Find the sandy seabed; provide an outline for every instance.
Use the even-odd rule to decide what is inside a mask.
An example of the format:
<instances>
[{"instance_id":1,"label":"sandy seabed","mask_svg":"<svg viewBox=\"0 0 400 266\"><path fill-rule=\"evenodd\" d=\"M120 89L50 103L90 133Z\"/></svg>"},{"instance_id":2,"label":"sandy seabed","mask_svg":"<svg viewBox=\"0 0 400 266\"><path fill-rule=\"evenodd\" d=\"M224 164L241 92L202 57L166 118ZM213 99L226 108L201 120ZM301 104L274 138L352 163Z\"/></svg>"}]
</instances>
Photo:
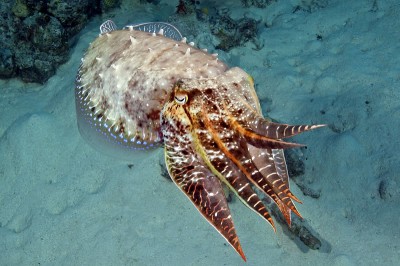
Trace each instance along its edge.
<instances>
[{"instance_id":1,"label":"sandy seabed","mask_svg":"<svg viewBox=\"0 0 400 266\"><path fill-rule=\"evenodd\" d=\"M218 51L221 59L233 66L240 66L253 76L264 113L279 121L293 124L326 123L329 127L294 138L296 142L307 144L307 148L298 152L305 164L305 173L300 178L312 189L321 192L318 199L305 196L294 183L291 188L303 202L298 208L307 222L330 246L329 250L310 250L302 248L278 226L276 235L268 224L237 200L231 204L232 215L249 265L398 265L400 258L400 165L398 157L400 129L400 6L399 1L338 1L292 1L276 1L265 9L252 8L242 9L234 0L223 3L235 19L246 16L263 21L258 40L262 48L257 51L252 42L228 52ZM109 14L94 18L82 32L71 52L71 57L45 85L24 84L17 80L1 80L0 121L0 265L245 265L241 258L203 218L172 182L162 177L160 163L163 155L161 149L148 153L133 154L130 162L122 161L96 151L86 144L77 131L74 98L74 79L82 56L90 41L97 37L99 24L109 16L119 25L166 19L174 10L174 5L166 5L163 0L159 5L125 5ZM194 35L184 32L201 47L213 51L218 41L205 30ZM300 2L310 7L293 12ZM199 22L198 30L208 28Z\"/></svg>"}]
</instances>

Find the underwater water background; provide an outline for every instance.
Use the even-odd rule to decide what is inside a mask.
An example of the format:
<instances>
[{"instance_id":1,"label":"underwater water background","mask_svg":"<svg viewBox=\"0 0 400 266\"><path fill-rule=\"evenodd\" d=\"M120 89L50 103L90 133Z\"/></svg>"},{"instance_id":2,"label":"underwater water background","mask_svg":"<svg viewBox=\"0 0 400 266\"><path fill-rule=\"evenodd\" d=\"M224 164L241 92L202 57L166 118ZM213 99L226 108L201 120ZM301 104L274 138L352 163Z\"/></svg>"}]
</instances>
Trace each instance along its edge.
<instances>
[{"instance_id":1,"label":"underwater water background","mask_svg":"<svg viewBox=\"0 0 400 266\"><path fill-rule=\"evenodd\" d=\"M11 79L0 79L0 265L330 265L398 265L400 258L400 165L398 157L400 128L400 4L396 1L363 0L359 1L322 0L262 1L199 1L193 14L176 14L176 1L139 2L135 1L122 1L119 7L92 18L76 37L69 53L71 58L57 69L57 73L42 85ZM304 170L291 185L291 189L303 203L296 205L309 226L324 243L323 249L310 250L295 236L289 234L283 225L278 225L275 234L268 224L236 199L230 205L238 234L248 261L244 262L229 245L204 219L172 182L161 175L165 173L162 148L149 153L134 153L130 162L122 161L92 149L80 136L76 124L74 93L75 76L82 57L90 42L98 36L100 23L110 18L119 26L148 21L166 21L176 26L189 41L194 41L197 46L219 54L218 58L233 66L239 66L253 77L264 114L278 121L293 124L326 123L328 127L293 138L295 142L306 144L307 148L297 149L294 153L304 164ZM241 29L240 34L231 34L226 29L231 23Z\"/></svg>"}]
</instances>

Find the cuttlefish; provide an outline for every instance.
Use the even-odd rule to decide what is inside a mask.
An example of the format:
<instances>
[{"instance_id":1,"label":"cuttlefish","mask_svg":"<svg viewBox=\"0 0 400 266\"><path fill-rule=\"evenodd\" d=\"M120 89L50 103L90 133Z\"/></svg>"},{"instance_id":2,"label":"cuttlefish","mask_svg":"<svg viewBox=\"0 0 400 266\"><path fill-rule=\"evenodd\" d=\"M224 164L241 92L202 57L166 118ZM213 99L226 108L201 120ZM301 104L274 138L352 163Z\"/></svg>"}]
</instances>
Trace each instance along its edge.
<instances>
[{"instance_id":1,"label":"cuttlefish","mask_svg":"<svg viewBox=\"0 0 400 266\"><path fill-rule=\"evenodd\" d=\"M217 58L217 54L210 54L205 50L195 48L193 43L189 43L173 25L157 22L130 25L119 31L111 20L101 24L99 37L91 43L82 61L76 80L76 107L79 130L86 140L95 145L105 145L128 155L160 146L164 146L166 164L171 178L178 187L191 201L201 214L246 261L245 256L238 238L226 197L225 187L234 193L244 204L270 223L275 230L274 222L259 195L267 195L278 207L290 226L292 212L301 217L293 202L301 202L289 189L289 179L283 149L302 146L282 140L324 125L292 125L276 123L263 117L252 77L238 67L230 68Z\"/></svg>"}]
</instances>

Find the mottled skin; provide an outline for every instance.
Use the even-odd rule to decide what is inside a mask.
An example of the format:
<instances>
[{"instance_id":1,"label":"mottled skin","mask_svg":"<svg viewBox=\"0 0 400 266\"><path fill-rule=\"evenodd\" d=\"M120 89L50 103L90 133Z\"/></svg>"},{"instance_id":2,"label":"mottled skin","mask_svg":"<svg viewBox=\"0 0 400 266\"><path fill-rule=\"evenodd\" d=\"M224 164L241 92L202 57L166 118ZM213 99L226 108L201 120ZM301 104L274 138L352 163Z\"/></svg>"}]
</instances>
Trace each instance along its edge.
<instances>
[{"instance_id":1,"label":"mottled skin","mask_svg":"<svg viewBox=\"0 0 400 266\"><path fill-rule=\"evenodd\" d=\"M216 57L183 42L177 42L163 36L132 30L121 30L103 34L92 43L84 59L78 75L76 97L78 118L80 127L85 127L87 123L107 138L131 149L145 148L153 144L164 143L166 164L171 178L193 203L203 216L235 249L245 261L245 256L240 245L222 186L226 186L234 192L242 202L270 223L275 230L273 221L259 196L255 193L254 188L267 195L276 203L290 225L292 211L301 218L292 200L300 202L290 191L287 170L282 149L301 146L283 141L283 139L321 126L293 126L275 123L263 118L258 100L251 77L239 68L229 68Z\"/></svg>"},{"instance_id":2,"label":"mottled skin","mask_svg":"<svg viewBox=\"0 0 400 266\"><path fill-rule=\"evenodd\" d=\"M116 125L119 132L122 128L126 139L134 138L142 143L162 143L162 137L160 129L160 111L169 95L174 84L181 78L197 79L201 77L208 78L215 78L227 69L226 65L213 56L182 42L178 42L162 36L154 36L150 33L133 30L118 30L101 35L91 44L84 58L78 74L78 87L83 95L87 93L90 107L94 106L98 115L103 115L107 118L110 125ZM136 141L131 144L135 146Z\"/></svg>"}]
</instances>

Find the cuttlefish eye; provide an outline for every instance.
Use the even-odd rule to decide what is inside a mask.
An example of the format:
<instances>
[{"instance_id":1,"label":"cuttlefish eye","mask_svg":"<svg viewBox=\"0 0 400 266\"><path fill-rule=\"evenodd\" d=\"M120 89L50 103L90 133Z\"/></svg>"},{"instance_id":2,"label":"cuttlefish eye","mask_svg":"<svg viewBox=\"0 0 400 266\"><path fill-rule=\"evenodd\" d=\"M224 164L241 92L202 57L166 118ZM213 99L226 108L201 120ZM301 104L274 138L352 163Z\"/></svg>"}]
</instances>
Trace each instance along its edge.
<instances>
[{"instance_id":1,"label":"cuttlefish eye","mask_svg":"<svg viewBox=\"0 0 400 266\"><path fill-rule=\"evenodd\" d=\"M186 93L180 92L176 92L178 93L175 93L174 99L177 104L181 105L185 104L188 100L188 95Z\"/></svg>"}]
</instances>

